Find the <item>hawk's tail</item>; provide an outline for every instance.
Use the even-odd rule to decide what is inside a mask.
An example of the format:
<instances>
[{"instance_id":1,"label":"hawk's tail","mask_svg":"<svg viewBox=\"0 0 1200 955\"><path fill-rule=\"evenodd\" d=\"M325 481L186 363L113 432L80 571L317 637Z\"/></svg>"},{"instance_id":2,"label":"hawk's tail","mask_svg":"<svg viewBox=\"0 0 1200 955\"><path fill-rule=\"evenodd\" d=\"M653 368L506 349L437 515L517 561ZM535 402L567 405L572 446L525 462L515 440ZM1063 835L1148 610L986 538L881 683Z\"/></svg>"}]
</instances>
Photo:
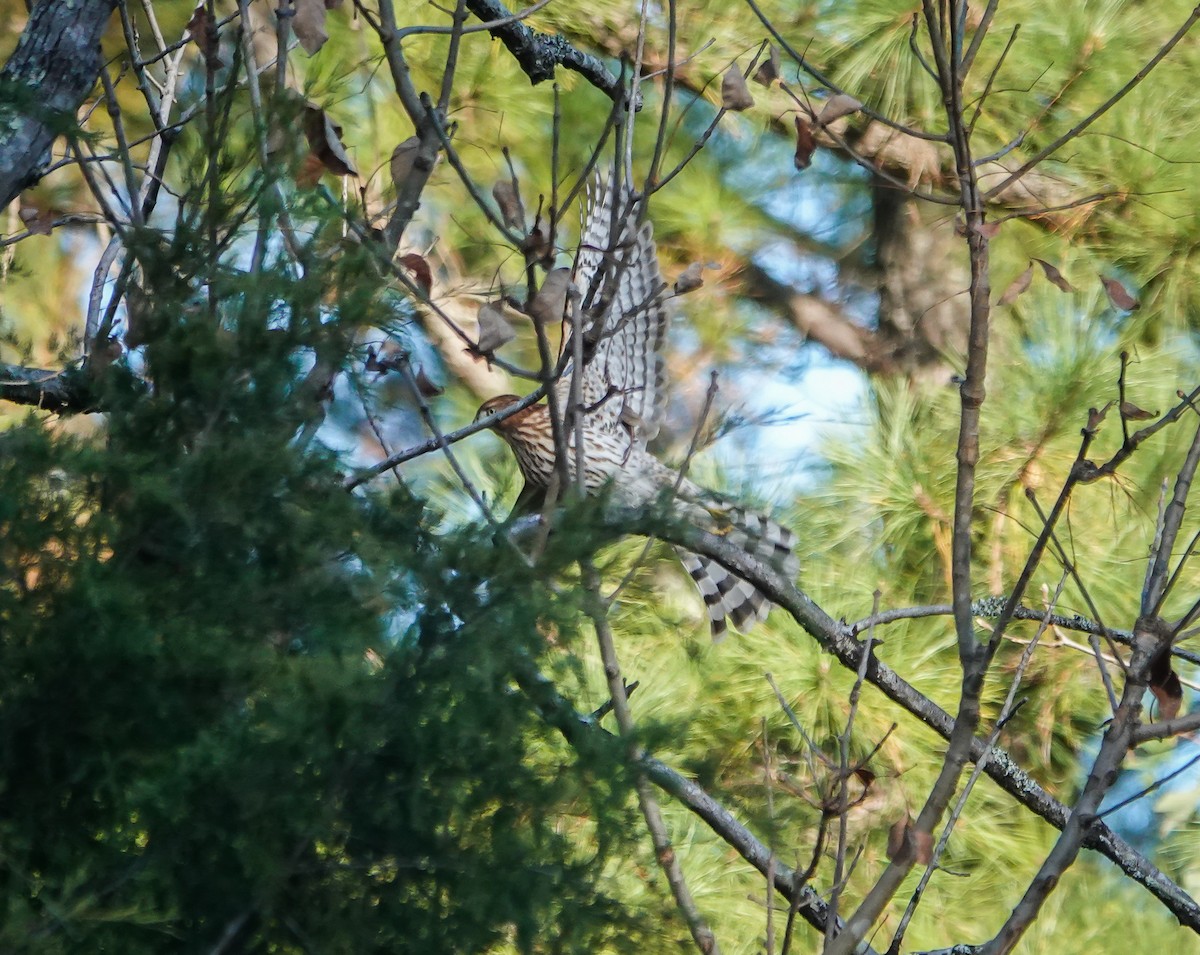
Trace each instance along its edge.
<instances>
[{"instance_id":1,"label":"hawk's tail","mask_svg":"<svg viewBox=\"0 0 1200 955\"><path fill-rule=\"evenodd\" d=\"M765 619L771 608L770 600L750 583L710 558L679 549L679 558L699 589L706 605L713 641L720 641L727 633L727 617L739 632L746 633L758 622ZM799 561L793 552L796 537L790 530L763 516L749 513L737 506L721 509L724 537L752 556L767 563L792 580L799 572Z\"/></svg>"}]
</instances>

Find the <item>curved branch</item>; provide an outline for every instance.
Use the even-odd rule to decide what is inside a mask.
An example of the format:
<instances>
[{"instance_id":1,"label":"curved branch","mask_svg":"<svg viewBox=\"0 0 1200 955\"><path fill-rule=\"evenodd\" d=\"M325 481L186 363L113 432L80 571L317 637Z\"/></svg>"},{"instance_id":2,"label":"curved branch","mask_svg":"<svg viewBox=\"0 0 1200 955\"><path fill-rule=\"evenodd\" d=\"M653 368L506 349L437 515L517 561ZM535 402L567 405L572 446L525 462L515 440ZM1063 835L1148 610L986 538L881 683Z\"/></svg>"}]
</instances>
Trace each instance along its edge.
<instances>
[{"instance_id":1,"label":"curved branch","mask_svg":"<svg viewBox=\"0 0 1200 955\"><path fill-rule=\"evenodd\" d=\"M653 535L723 564L789 613L818 643L847 669L857 673L867 646L852 636L849 625L837 622L782 574L724 538L690 526L666 525L651 511L610 510L603 522L616 535L635 533ZM1106 856L1131 878L1148 889L1182 924L1200 933L1200 904L1099 819L1094 820L1082 836L1082 845ZM1061 831L1067 824L1071 811L1040 786L1002 749L993 747L984 772L1020 804ZM953 717L872 655L867 664L866 679L889 699L948 740L955 726ZM988 751L986 741L976 737L970 743L969 759L979 762Z\"/></svg>"},{"instance_id":2,"label":"curved branch","mask_svg":"<svg viewBox=\"0 0 1200 955\"><path fill-rule=\"evenodd\" d=\"M619 78L609 71L597 57L581 52L560 36L538 32L517 21L512 13L498 0L466 0L466 7L482 21L504 21L499 25L489 27L489 33L502 42L534 85L553 78L556 65L561 65L580 74L594 86L615 101L622 101L627 93Z\"/></svg>"}]
</instances>

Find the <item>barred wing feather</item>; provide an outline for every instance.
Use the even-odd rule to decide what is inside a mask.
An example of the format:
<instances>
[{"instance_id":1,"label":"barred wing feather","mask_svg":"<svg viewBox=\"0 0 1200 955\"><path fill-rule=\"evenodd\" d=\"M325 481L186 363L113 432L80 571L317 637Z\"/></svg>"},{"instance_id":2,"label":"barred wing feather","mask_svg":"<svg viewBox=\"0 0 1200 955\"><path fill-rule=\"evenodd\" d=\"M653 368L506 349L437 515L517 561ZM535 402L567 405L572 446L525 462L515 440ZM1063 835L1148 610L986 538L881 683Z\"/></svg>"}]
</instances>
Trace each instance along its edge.
<instances>
[{"instance_id":1,"label":"barred wing feather","mask_svg":"<svg viewBox=\"0 0 1200 955\"><path fill-rule=\"evenodd\" d=\"M617 189L612 175L606 180L599 177L589 196L575 268L575 286L581 295L585 348L582 396L592 427L626 428L641 447L657 433L665 401L665 372L662 350L669 322L651 223L637 223L643 202L630 185ZM564 377L564 385L569 389L569 377Z\"/></svg>"}]
</instances>

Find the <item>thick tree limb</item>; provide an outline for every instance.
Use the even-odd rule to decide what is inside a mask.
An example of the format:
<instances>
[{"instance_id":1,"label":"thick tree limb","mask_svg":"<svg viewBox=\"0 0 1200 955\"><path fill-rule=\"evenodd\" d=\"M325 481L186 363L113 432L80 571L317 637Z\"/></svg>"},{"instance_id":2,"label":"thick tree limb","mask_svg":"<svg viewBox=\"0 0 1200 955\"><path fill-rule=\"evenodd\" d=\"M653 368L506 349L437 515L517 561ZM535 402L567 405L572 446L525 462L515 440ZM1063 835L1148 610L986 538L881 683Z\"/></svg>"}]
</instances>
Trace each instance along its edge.
<instances>
[{"instance_id":1,"label":"thick tree limb","mask_svg":"<svg viewBox=\"0 0 1200 955\"><path fill-rule=\"evenodd\" d=\"M0 363L0 399L58 413L74 413L97 410L95 400L91 394L86 375L79 369L70 369L58 371L25 367Z\"/></svg>"},{"instance_id":2,"label":"thick tree limb","mask_svg":"<svg viewBox=\"0 0 1200 955\"><path fill-rule=\"evenodd\" d=\"M742 270L743 292L749 297L780 312L793 327L808 339L822 345L835 357L850 361L865 371L887 373L895 370L894 363L877 354L877 337L873 331L858 324L836 303L816 296L803 294L776 279L752 261L748 261Z\"/></svg>"},{"instance_id":3,"label":"thick tree limb","mask_svg":"<svg viewBox=\"0 0 1200 955\"><path fill-rule=\"evenodd\" d=\"M775 278L753 261L748 261L740 273L743 294L781 314L788 323L809 340L825 347L833 357L849 361L868 373L891 374L901 369L896 349L888 347L877 332L858 323L839 304L815 295L801 293Z\"/></svg>"},{"instance_id":4,"label":"thick tree limb","mask_svg":"<svg viewBox=\"0 0 1200 955\"><path fill-rule=\"evenodd\" d=\"M73 4L44 0L34 8L14 52L0 74L0 124L7 134L0 138L0 206L4 206L40 177L39 170L56 136L74 124L74 112L95 83L100 65L98 42L116 4L115 0L79 0Z\"/></svg>"}]
</instances>

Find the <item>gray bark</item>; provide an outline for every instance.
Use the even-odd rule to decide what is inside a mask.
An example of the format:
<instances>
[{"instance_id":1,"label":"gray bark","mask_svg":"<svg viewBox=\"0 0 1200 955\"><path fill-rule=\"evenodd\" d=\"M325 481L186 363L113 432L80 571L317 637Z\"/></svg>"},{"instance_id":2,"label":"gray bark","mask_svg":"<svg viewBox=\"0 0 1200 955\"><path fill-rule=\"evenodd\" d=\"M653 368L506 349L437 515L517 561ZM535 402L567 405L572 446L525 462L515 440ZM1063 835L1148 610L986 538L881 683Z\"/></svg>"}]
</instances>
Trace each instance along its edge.
<instances>
[{"instance_id":1,"label":"gray bark","mask_svg":"<svg viewBox=\"0 0 1200 955\"><path fill-rule=\"evenodd\" d=\"M96 82L100 65L99 40L116 5L116 0L44 0L34 7L14 53L0 72L0 206L6 205L23 190L37 181L55 137L75 124L75 111Z\"/></svg>"}]
</instances>

